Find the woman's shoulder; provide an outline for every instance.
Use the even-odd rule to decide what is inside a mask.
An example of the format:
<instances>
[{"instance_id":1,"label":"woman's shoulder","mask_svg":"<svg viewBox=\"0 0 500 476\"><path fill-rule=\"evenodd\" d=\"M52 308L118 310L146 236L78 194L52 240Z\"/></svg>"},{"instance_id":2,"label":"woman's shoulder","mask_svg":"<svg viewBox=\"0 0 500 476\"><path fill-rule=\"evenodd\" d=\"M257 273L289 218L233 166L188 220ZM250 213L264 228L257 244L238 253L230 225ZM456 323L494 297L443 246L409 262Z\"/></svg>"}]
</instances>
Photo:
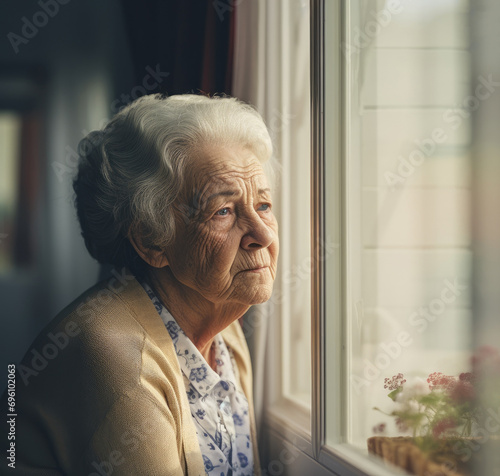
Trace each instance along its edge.
<instances>
[{"instance_id":1,"label":"woman's shoulder","mask_svg":"<svg viewBox=\"0 0 500 476\"><path fill-rule=\"evenodd\" d=\"M122 273L119 278L115 276L101 281L88 289L75 299L57 314L39 333L32 346L47 340L51 341L58 347L64 346L74 340L79 340L87 334L97 333L106 338L106 330L117 331L128 323L133 322L137 307L137 301L141 300L139 284L133 275ZM49 337L55 335L59 337L55 339Z\"/></svg>"},{"instance_id":2,"label":"woman's shoulder","mask_svg":"<svg viewBox=\"0 0 500 476\"><path fill-rule=\"evenodd\" d=\"M137 310L144 306L148 301L148 297L134 275L130 274L125 268L120 272L114 270L112 276L99 282L87 290L79 296L58 314L51 323L53 325L58 325L62 322L74 321L80 325L95 324L106 325L107 318L116 312L125 313L124 317L133 317L137 312Z\"/></svg>"},{"instance_id":3,"label":"woman's shoulder","mask_svg":"<svg viewBox=\"0 0 500 476\"><path fill-rule=\"evenodd\" d=\"M68 376L90 369L99 378L108 378L113 380L113 374L118 366L130 369L130 379L136 379L133 370L139 371L146 339L154 344L166 331L150 299L134 276L123 271L95 285L83 293L57 315L39 334L28 350L19 367L24 380L46 380L38 375L48 376L56 372L60 374L66 371Z\"/></svg>"},{"instance_id":4,"label":"woman's shoulder","mask_svg":"<svg viewBox=\"0 0 500 476\"><path fill-rule=\"evenodd\" d=\"M172 455L178 448L170 449L167 454L164 447L177 437L177 422L181 420L182 379L172 342L153 304L140 284L133 276L123 273L116 277L102 281L85 292L59 313L37 337L17 367L16 407L18 411L19 439L16 435L19 461L30 461L33 465L48 467L63 462L68 465L68 475L85 457L91 472L91 463L107 456L105 450L111 443L113 449L120 448L131 440L130 432L145 414L149 418L140 429L143 433L151 430L151 436L139 442L149 449L154 444L160 445L162 454ZM41 441L51 447L50 451L39 450L37 458L33 457L33 448ZM168 440L158 442L156 437L162 434Z\"/></svg>"}]
</instances>

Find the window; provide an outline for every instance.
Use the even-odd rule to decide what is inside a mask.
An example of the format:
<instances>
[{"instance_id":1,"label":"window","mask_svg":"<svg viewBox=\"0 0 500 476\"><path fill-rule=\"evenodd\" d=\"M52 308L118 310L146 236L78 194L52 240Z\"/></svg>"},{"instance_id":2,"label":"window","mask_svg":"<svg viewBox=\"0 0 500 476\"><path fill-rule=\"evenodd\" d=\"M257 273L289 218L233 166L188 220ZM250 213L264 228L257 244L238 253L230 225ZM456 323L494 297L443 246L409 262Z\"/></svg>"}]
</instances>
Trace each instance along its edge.
<instances>
[{"instance_id":1,"label":"window","mask_svg":"<svg viewBox=\"0 0 500 476\"><path fill-rule=\"evenodd\" d=\"M500 236L490 197L499 197L484 171L488 170L498 179L498 166L491 165L499 148L492 124L498 124L499 99L495 95L500 63L489 50L498 40L491 25L489 38L481 36L487 12L500 8L485 0L478 6L465 0L425 1L407 0L311 1L312 139L311 202L312 256L311 330L312 378L310 429L297 419L293 407L283 410L279 403L270 407L269 416L286 414L280 421L268 421L272 470L286 474L397 474L367 452L367 439L385 423L385 435L399 435L395 419L387 415L393 408L385 380L401 372L408 379L425 381L433 371L453 376L470 370L471 351L481 342L498 343L498 297L488 294L498 261L486 259L481 252L497 249ZM484 268L484 282L479 292L474 277ZM287 465L281 456L291 447L297 450ZM484 294L489 296L487 311L480 309Z\"/></svg>"},{"instance_id":2,"label":"window","mask_svg":"<svg viewBox=\"0 0 500 476\"><path fill-rule=\"evenodd\" d=\"M345 351L345 405L347 416L343 433L344 440L363 450L374 426L386 424L385 434L399 435L393 419L373 409L374 406L390 414L394 406L383 381L402 372L408 381L413 378L426 379L433 371L455 376L468 371L471 345L471 296L470 163L469 61L467 28L468 4L461 0L444 2L349 2L344 19L346 29L341 48L346 92L342 117L345 145L341 158L341 174L343 185L343 253L342 280ZM328 329L336 304L327 300L326 319L326 342L334 338L335 329ZM326 136L326 178L336 175L329 164L336 159ZM334 373L338 360L327 356L326 377ZM328 224L331 208L339 203L333 196L325 204L325 216ZM330 220L330 228L338 227L339 222ZM325 56L329 55L329 45L326 41ZM335 286L326 280L326 289Z\"/></svg>"}]
</instances>

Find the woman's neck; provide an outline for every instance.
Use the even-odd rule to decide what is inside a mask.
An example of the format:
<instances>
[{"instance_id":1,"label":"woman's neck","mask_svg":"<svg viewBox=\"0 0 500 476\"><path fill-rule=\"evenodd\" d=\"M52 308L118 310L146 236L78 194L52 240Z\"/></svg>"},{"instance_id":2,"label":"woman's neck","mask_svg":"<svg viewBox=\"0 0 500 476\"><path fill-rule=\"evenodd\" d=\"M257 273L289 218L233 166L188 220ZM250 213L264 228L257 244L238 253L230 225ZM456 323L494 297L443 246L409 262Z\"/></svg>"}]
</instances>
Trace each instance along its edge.
<instances>
[{"instance_id":1,"label":"woman's neck","mask_svg":"<svg viewBox=\"0 0 500 476\"><path fill-rule=\"evenodd\" d=\"M177 281L168 268L152 269L146 278L160 300L167 308L186 335L198 349L209 365L213 366L211 354L211 349L214 337L245 313L250 306L232 302L216 303L207 300L197 292Z\"/></svg>"}]
</instances>

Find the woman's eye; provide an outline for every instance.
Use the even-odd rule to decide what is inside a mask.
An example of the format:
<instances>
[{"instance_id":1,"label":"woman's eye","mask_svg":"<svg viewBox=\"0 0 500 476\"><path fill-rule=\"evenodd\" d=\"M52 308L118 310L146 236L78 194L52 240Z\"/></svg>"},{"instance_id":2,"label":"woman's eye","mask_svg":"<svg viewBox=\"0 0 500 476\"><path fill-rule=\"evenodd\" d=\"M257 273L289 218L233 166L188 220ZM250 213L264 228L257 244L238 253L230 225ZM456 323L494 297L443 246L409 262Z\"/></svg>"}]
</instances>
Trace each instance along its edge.
<instances>
[{"instance_id":1,"label":"woman's eye","mask_svg":"<svg viewBox=\"0 0 500 476\"><path fill-rule=\"evenodd\" d=\"M258 211L268 211L266 210L270 209L270 205L268 204L262 204L258 209Z\"/></svg>"},{"instance_id":2,"label":"woman's eye","mask_svg":"<svg viewBox=\"0 0 500 476\"><path fill-rule=\"evenodd\" d=\"M215 215L222 216L227 216L229 214L230 210L230 209L226 207L227 208L223 208L215 213Z\"/></svg>"}]
</instances>

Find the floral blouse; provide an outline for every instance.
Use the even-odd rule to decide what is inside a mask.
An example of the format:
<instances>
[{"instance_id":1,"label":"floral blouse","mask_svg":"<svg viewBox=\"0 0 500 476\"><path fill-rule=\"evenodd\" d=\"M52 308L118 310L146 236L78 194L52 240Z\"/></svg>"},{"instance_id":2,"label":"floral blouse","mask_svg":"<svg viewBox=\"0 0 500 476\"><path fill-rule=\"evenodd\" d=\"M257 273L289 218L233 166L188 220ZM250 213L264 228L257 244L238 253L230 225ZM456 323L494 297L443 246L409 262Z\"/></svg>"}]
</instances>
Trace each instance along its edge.
<instances>
[{"instance_id":1,"label":"floral blouse","mask_svg":"<svg viewBox=\"0 0 500 476\"><path fill-rule=\"evenodd\" d=\"M214 339L217 372L212 369L192 342L184 333L168 310L163 305L148 284L143 281L142 285L151 299L162 319L173 341L184 380L188 399L204 463L206 474L210 476L253 476L253 456L250 435L249 408L247 399L236 383L238 379L238 370L231 351L226 346L220 333Z\"/></svg>"}]
</instances>

